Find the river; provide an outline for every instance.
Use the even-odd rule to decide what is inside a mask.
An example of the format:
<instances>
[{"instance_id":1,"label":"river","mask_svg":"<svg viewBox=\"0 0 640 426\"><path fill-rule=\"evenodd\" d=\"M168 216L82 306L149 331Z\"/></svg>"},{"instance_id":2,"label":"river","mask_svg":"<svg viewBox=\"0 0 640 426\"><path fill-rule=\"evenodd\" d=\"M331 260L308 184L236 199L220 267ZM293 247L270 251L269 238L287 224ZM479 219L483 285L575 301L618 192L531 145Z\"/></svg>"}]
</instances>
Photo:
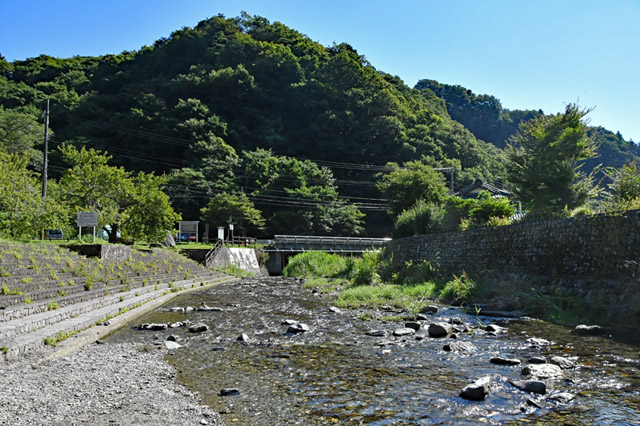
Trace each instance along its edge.
<instances>
[{"instance_id":1,"label":"river","mask_svg":"<svg viewBox=\"0 0 640 426\"><path fill-rule=\"evenodd\" d=\"M392 333L404 323L371 319L376 313L359 310L331 310L331 297L302 287L297 280L271 277L248 279L177 297L165 306L147 314L109 337L106 341L134 341L154 347L172 335L183 347L168 352L167 359L178 371L178 380L196 392L231 425L323 425L327 424L366 425L510 424L640 425L640 365L638 345L621 343L608 338L575 336L567 328L532 319L499 318L465 314L458 308L444 307L421 323L422 328L412 335L395 338ZM558 356L575 363L575 367L562 370L561 377L546 379L547 393L543 395L521 391L508 382L523 379L522 369L532 357ZM491 376L491 385L485 401L468 401L458 395L466 385L483 376ZM175 323L186 320L210 326L207 332L194 333L183 327L157 331L137 330L140 323ZM455 338L430 338L425 329L432 321L455 322L463 322ZM453 342L468 342L473 345L469 351L451 352L443 350L444 345ZM523 364L512 366L491 364L489 359L499 357L520 359ZM309 330L302 333L288 333L287 321L308 324ZM567 403L553 402L548 396L567 391L576 398ZM172 307L197 307L203 304L215 309L207 311L171 312ZM486 333L486 325L494 323L506 328L503 333ZM221 396L221 389L238 389L233 395ZM370 336L372 330L384 331L386 336ZM244 333L249 340L237 340Z\"/></svg>"}]
</instances>

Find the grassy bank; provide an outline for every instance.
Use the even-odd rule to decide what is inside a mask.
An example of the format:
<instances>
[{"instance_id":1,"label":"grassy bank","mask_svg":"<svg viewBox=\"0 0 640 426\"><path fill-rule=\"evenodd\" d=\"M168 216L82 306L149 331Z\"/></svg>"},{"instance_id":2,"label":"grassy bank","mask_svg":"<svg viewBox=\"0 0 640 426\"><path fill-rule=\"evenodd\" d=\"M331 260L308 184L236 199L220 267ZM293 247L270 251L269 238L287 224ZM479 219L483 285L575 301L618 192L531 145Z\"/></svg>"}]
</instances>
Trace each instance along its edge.
<instances>
[{"instance_id":1,"label":"grassy bank","mask_svg":"<svg viewBox=\"0 0 640 426\"><path fill-rule=\"evenodd\" d=\"M341 308L372 308L382 311L390 309L404 311L407 316L415 315L423 307L430 303L437 302L466 306L473 312L492 310L507 311L520 311L534 317L569 326L584 323L606 325L620 325L621 318L625 326L637 327L640 316L640 307L627 309L624 313L617 312L615 316L597 297L578 296L568 291L561 285L550 286L526 276L510 274L496 274L474 277L464 274L457 276L443 276L436 265L429 262L416 263L408 262L400 267L394 266L378 252L367 252L361 257L344 257L334 254L318 252L308 252L292 257L283 275L308 278L304 285L335 296L334 305Z\"/></svg>"},{"instance_id":2,"label":"grassy bank","mask_svg":"<svg viewBox=\"0 0 640 426\"><path fill-rule=\"evenodd\" d=\"M460 304L465 303L474 290L475 284L465 275L453 278L447 281L438 278L436 269L428 262L418 265L408 265L400 271L391 271L389 263L384 261L379 252L365 252L362 257L343 257L339 255L321 252L307 252L293 257L283 272L285 276L304 277L308 279L304 286L314 288L321 292L336 294L334 304L341 308L365 308L402 310L409 315L414 315L430 302L438 300Z\"/></svg>"}]
</instances>

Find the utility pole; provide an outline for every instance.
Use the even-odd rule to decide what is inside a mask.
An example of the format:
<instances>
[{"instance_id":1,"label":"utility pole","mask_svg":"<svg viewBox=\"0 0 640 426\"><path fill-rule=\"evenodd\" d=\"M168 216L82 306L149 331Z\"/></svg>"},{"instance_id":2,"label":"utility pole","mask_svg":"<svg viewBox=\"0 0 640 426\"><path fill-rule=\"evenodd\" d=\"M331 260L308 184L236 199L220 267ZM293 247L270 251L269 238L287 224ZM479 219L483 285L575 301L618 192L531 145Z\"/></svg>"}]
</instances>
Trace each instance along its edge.
<instances>
[{"instance_id":1,"label":"utility pole","mask_svg":"<svg viewBox=\"0 0 640 426\"><path fill-rule=\"evenodd\" d=\"M46 99L46 107L44 113L44 122L45 126L44 135L44 144L43 167L43 177L42 194L42 198L45 199L47 194L47 180L48 154L48 145L49 111L49 99Z\"/></svg>"}]
</instances>

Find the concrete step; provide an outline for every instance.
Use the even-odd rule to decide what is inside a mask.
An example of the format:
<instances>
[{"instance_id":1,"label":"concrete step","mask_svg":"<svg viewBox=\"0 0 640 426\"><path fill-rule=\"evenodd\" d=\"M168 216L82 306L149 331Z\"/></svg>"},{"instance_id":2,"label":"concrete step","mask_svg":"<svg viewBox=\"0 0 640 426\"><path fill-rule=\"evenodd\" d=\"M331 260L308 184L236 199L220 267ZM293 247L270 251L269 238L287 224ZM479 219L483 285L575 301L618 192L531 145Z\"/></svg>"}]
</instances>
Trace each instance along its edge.
<instances>
[{"instance_id":1,"label":"concrete step","mask_svg":"<svg viewBox=\"0 0 640 426\"><path fill-rule=\"evenodd\" d=\"M214 275L204 280L204 286L202 279L196 280L192 279L176 281L155 286L150 286L71 305L64 308L38 313L25 318L16 318L0 326L0 347L6 358L11 359L43 348L45 344L45 339L60 336L66 336L93 326L97 323L126 311L139 308L148 302L165 295L176 295L188 290L205 288L223 282L234 281L238 278L226 275Z\"/></svg>"}]
</instances>

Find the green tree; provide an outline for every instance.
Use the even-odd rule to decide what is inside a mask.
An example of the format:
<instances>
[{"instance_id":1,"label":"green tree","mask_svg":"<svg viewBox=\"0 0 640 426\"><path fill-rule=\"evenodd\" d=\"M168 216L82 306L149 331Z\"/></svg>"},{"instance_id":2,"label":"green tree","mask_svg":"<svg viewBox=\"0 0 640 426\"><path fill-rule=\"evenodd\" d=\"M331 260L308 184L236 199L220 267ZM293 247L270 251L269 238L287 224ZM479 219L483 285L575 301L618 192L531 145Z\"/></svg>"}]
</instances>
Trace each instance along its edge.
<instances>
[{"instance_id":1,"label":"green tree","mask_svg":"<svg viewBox=\"0 0 640 426\"><path fill-rule=\"evenodd\" d=\"M418 200L422 200L428 203L433 203L437 204L442 201L448 190L444 183L444 175L436 170L432 167L420 161L409 161L402 167L395 163L388 163L387 166L393 169L389 172L378 174L378 188L388 200L389 209L389 213L395 218L415 204Z\"/></svg>"},{"instance_id":2,"label":"green tree","mask_svg":"<svg viewBox=\"0 0 640 426\"><path fill-rule=\"evenodd\" d=\"M233 224L246 229L249 235L255 235L264 229L265 221L261 213L246 196L236 194L220 193L212 197L206 207L201 210L201 217L203 221L208 223L214 227L220 226L224 226L229 223L230 217Z\"/></svg>"},{"instance_id":3,"label":"green tree","mask_svg":"<svg viewBox=\"0 0 640 426\"><path fill-rule=\"evenodd\" d=\"M608 186L609 192L607 199L607 208L616 211L634 209L640 208L640 174L635 162L625 165L620 169L609 168L604 171L611 181Z\"/></svg>"},{"instance_id":4,"label":"green tree","mask_svg":"<svg viewBox=\"0 0 640 426\"><path fill-rule=\"evenodd\" d=\"M127 236L135 240L145 240L150 243L156 243L162 241L170 230L174 229L176 224L181 218L180 214L176 213L173 209L168 195L163 192L162 187L166 179L150 174L139 172L133 179L134 188L133 203L127 212L127 218L123 226Z\"/></svg>"},{"instance_id":5,"label":"green tree","mask_svg":"<svg viewBox=\"0 0 640 426\"><path fill-rule=\"evenodd\" d=\"M28 169L29 157L23 154L9 153L0 150L0 162L2 166L0 170L0 232L5 235L16 237L27 237L31 238L38 237L42 229L56 229L61 228L68 218L68 212L56 197L48 197L43 200L41 190L41 182L36 174ZM55 182L52 180L52 189L55 194Z\"/></svg>"},{"instance_id":6,"label":"green tree","mask_svg":"<svg viewBox=\"0 0 640 426\"><path fill-rule=\"evenodd\" d=\"M333 175L330 169L318 165L308 160L299 160L295 158L274 155L272 151L258 148L254 151L244 153L244 173L241 185L250 197L263 208L269 229L274 233L325 235L358 235L362 230L362 219L364 215L355 205L340 197Z\"/></svg>"},{"instance_id":7,"label":"green tree","mask_svg":"<svg viewBox=\"0 0 640 426\"><path fill-rule=\"evenodd\" d=\"M15 153L26 153L31 159L31 164L41 168L42 158L42 152L34 149L35 146L42 143L44 131L44 125L39 121L36 113L32 111L24 111L24 109L5 109L0 104L0 149L6 152Z\"/></svg>"},{"instance_id":8,"label":"green tree","mask_svg":"<svg viewBox=\"0 0 640 426\"><path fill-rule=\"evenodd\" d=\"M588 175L580 171L579 162L594 157L596 150L593 141L587 136L584 118L589 111L580 109L576 104L568 104L564 113L555 115L539 117L521 125L519 132L510 140L507 148L508 162L507 166L508 176L516 196L525 206L533 218L545 218L562 216L566 210L570 210L582 205L591 197L595 195L592 174Z\"/></svg>"},{"instance_id":9,"label":"green tree","mask_svg":"<svg viewBox=\"0 0 640 426\"><path fill-rule=\"evenodd\" d=\"M155 242L166 236L167 231L173 229L179 217L173 210L168 198L161 189L164 179L141 172L134 176L122 167L108 165L111 156L96 150L83 147L79 150L71 145L65 145L60 148L63 158L71 167L65 171L60 181L61 192L73 211L97 211L100 224L108 235L111 243L116 242L118 231L122 230L124 234L132 238L143 238L151 242Z\"/></svg>"}]
</instances>

